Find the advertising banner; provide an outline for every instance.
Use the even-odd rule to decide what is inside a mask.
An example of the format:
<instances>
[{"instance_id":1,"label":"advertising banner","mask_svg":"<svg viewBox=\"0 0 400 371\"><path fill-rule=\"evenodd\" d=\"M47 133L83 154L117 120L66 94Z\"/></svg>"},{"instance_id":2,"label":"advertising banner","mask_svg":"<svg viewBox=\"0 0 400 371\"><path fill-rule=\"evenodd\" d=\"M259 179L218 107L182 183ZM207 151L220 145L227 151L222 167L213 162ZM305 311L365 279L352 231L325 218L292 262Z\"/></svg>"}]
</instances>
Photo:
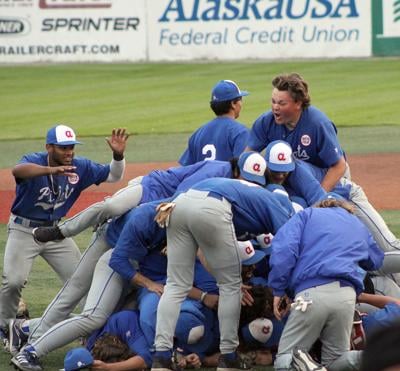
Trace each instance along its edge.
<instances>
[{"instance_id":1,"label":"advertising banner","mask_svg":"<svg viewBox=\"0 0 400 371\"><path fill-rule=\"evenodd\" d=\"M363 57L371 55L371 1L359 0L158 0L147 2L149 30L149 60L177 60L210 59L225 60L248 59L315 58L336 57Z\"/></svg>"},{"instance_id":2,"label":"advertising banner","mask_svg":"<svg viewBox=\"0 0 400 371\"><path fill-rule=\"evenodd\" d=\"M145 10L145 0L0 0L0 63L53 62L91 62L138 61L147 59L147 49Z\"/></svg>"},{"instance_id":3,"label":"advertising banner","mask_svg":"<svg viewBox=\"0 0 400 371\"><path fill-rule=\"evenodd\" d=\"M375 0L373 3L373 35L372 42L373 54L377 56L400 56L400 0Z\"/></svg>"}]
</instances>

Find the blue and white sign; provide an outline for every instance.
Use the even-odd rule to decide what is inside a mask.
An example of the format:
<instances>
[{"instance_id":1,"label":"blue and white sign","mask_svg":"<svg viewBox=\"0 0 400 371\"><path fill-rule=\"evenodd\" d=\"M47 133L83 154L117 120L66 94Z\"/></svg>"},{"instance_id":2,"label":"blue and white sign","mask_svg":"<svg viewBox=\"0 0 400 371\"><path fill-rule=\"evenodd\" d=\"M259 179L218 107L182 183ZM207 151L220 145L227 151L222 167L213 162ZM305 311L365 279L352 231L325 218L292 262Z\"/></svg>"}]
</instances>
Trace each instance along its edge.
<instances>
[{"instance_id":1,"label":"blue and white sign","mask_svg":"<svg viewBox=\"0 0 400 371\"><path fill-rule=\"evenodd\" d=\"M149 60L177 60L210 59L226 60L251 59L308 58L331 57L359 57L371 55L371 14L370 1L359 0L183 0L159 0L152 2L147 2L149 30Z\"/></svg>"}]
</instances>

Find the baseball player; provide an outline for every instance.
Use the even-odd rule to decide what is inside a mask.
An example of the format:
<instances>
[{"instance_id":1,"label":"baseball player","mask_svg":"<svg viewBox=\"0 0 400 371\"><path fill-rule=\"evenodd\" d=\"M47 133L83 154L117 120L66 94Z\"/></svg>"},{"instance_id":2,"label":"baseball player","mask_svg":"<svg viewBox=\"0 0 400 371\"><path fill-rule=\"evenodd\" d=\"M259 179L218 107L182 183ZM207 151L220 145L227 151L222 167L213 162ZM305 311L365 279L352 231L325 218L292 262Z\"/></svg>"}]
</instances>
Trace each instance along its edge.
<instances>
[{"instance_id":1,"label":"baseball player","mask_svg":"<svg viewBox=\"0 0 400 371\"><path fill-rule=\"evenodd\" d=\"M322 345L321 363L333 371L342 369L343 361L341 357L348 357L352 324L356 298L363 290L364 272L360 271L360 266L366 270L374 270L379 268L383 260L383 254L364 225L352 214L352 205L333 199L326 199L312 207L299 212L288 221L278 232L273 239L268 284L273 290L274 298L274 314L279 320L289 310L290 304L285 308L281 306L282 301L289 304L285 293L288 289L293 295L294 300L291 311L280 340L278 352L274 366L276 370L302 370L301 363L312 364L312 360L307 353L315 341L320 338ZM357 354L353 354L354 358L353 362L357 362ZM315 370L326 368L315 366Z\"/></svg>"},{"instance_id":2,"label":"baseball player","mask_svg":"<svg viewBox=\"0 0 400 371\"><path fill-rule=\"evenodd\" d=\"M34 345L40 338L42 345L34 355L41 356L56 348L61 344L66 344L76 338L77 331L73 325L77 326L87 333L102 325L115 306L116 296L120 294L119 281L106 266L110 258L111 253L107 251L114 246L121 233L122 227L130 217L129 213L122 218L118 218L110 224L103 225L95 234L88 248L85 252L74 274L57 295L51 304L47 308L39 322L35 322L31 327L32 329L28 343ZM157 230L153 221L155 210L149 206L143 207L131 212L136 221L132 223L137 234L130 233L129 228L126 234L126 238L129 242L129 246L141 246L144 242L151 246L160 241L155 237ZM238 165L237 160L230 162L213 161L208 164L204 163L202 168L210 170L194 173L192 177L187 177L179 186L175 184L178 191L182 191L191 186L191 182L196 182L200 179L207 178L211 175L223 174L238 177L243 169L244 163ZM72 329L67 332L61 323L58 331L52 331L52 336L46 336L45 332L59 322L67 318L81 298L86 294L91 286L92 295L88 296L85 307L92 309L91 316L83 315L80 319L76 318L71 323L67 321L67 327ZM26 354L22 352L17 356L13 358L15 364L19 367L35 367L36 362L35 357L30 357L30 353ZM121 270L126 266L129 281L133 277L131 265L118 262L114 268ZM162 293L162 285L154 284L150 290ZM101 258L95 269L101 272L92 279L96 264L100 257ZM114 291L106 291L105 287L114 287ZM101 300L97 300L100 291L102 293ZM258 158L264 161L260 155L254 154ZM121 241L125 240L122 233ZM143 278L138 274L137 279ZM140 285L141 282L133 282ZM172 180L175 175L171 175ZM146 251L146 247L142 248Z\"/></svg>"},{"instance_id":3,"label":"baseball player","mask_svg":"<svg viewBox=\"0 0 400 371\"><path fill-rule=\"evenodd\" d=\"M187 188L188 186L208 177L227 177L237 178L240 173L237 163L237 159L232 159L228 161L201 162L187 166L172 167L166 170L156 170L149 173L148 175L135 178L129 182L128 186L120 190L110 197L101 202L96 203L69 219L54 227L48 227L38 228L34 231L34 235L37 240L41 242L46 242L67 237L71 237L79 233L90 226L100 225L109 218L123 214L132 208L137 206L143 203L170 197L178 190Z\"/></svg>"},{"instance_id":4,"label":"baseball player","mask_svg":"<svg viewBox=\"0 0 400 371\"><path fill-rule=\"evenodd\" d=\"M325 169L321 184L326 191L331 191L339 181L345 186L350 186L350 199L355 205L355 213L369 229L383 251L400 250L400 240L395 237L379 214L369 202L362 188L351 180L348 164L345 159L344 153L338 141L336 127L326 115L315 107L310 105L311 99L308 92L308 85L300 75L294 73L287 75L279 75L272 80L273 89L271 109L257 118L252 127L246 150L262 151L273 140L284 140L289 143L292 148L294 156L299 159L310 163L320 168Z\"/></svg>"},{"instance_id":5,"label":"baseball player","mask_svg":"<svg viewBox=\"0 0 400 371\"><path fill-rule=\"evenodd\" d=\"M158 246L165 246L165 230L159 227L153 220L156 213L156 203L146 203L108 224L104 224L96 233L96 238L105 251L95 266L94 272L86 273L85 265L91 266L91 260L81 260L82 266L78 265L78 269L46 310L41 320L40 329L33 330L27 346L12 358L11 362L19 369L24 371L28 370L37 371L42 370L39 359L54 350L69 343L82 336L86 336L103 325L115 309L123 291L125 281L123 277L113 270L109 265L112 252L111 248L126 240L135 241L138 254ZM90 287L82 313L71 318L67 318L79 301L87 293L86 286ZM145 285L150 281L138 271L132 282L140 286ZM152 285L149 290L159 290L159 285ZM37 337L38 332L42 332L47 329L41 336ZM54 318L58 313L59 319ZM157 265L153 260L153 267ZM49 328L52 323L57 323ZM83 277L85 281L78 279ZM135 259L140 260L138 255ZM166 267L164 262L164 272Z\"/></svg>"},{"instance_id":6,"label":"baseball player","mask_svg":"<svg viewBox=\"0 0 400 371\"><path fill-rule=\"evenodd\" d=\"M167 229L168 261L168 273L167 282L158 307L154 357L152 370L172 369L171 358L172 340L181 304L192 286L193 280L193 268L198 247L200 246L212 273L216 279L219 287L219 296L218 315L221 333L220 348L221 354L218 369L221 370L229 368L248 369L247 365L240 360L236 352L238 344L238 326L240 311L241 269L236 237L250 233L256 235L267 232L275 233L291 216L276 200L274 195L259 185L265 185L265 160L254 153L243 153L238 162L244 164L241 176L246 180L238 180L215 178L199 182L186 192L179 195L170 206L169 225Z\"/></svg>"},{"instance_id":7,"label":"baseball player","mask_svg":"<svg viewBox=\"0 0 400 371\"><path fill-rule=\"evenodd\" d=\"M179 163L186 166L200 161L209 160L218 160L227 161L234 157L238 157L245 149L248 137L248 129L236 120L239 116L242 108L242 97L247 96L249 93L245 91L241 91L236 83L230 80L220 80L213 88L211 92L211 97L210 106L217 117L202 126L193 133L189 139L188 143L188 147L179 159Z\"/></svg>"},{"instance_id":8,"label":"baseball player","mask_svg":"<svg viewBox=\"0 0 400 371\"><path fill-rule=\"evenodd\" d=\"M266 174L270 183L267 189L272 190L271 186L278 184L283 185L288 194L292 199L294 195L301 196L305 201L309 207L319 200L323 199L327 194L322 187L320 183L326 174L326 170L292 157L292 150L287 142L278 140L279 141L273 141L267 145L265 155L267 166ZM379 271L380 275L389 275L390 278L373 278L386 295L398 297L398 288L393 288L393 284L391 280L395 279L400 271L400 254L398 250L385 252L385 258L382 267ZM344 185L339 182L332 189L333 192L352 202L350 199L350 184ZM358 218L362 221L364 219Z\"/></svg>"},{"instance_id":9,"label":"baseball player","mask_svg":"<svg viewBox=\"0 0 400 371\"><path fill-rule=\"evenodd\" d=\"M11 208L11 214L8 226L8 237L5 249L0 306L0 327L4 328L10 319L15 318L22 289L26 283L35 257L39 255L43 257L64 282L71 276L80 258L80 251L72 239L67 239L42 245L37 243L32 236L32 229L41 226L51 226L56 225L72 206L83 190L92 185L104 182L115 182L121 180L125 167L124 152L128 135L124 129L113 129L111 137L107 141L113 153L113 157L110 165L102 165L80 157L74 158L74 146L81 143L76 140L76 135L72 128L64 125L57 125L48 130L46 140L46 152L40 152L24 155L12 171L16 181L16 197Z\"/></svg>"}]
</instances>

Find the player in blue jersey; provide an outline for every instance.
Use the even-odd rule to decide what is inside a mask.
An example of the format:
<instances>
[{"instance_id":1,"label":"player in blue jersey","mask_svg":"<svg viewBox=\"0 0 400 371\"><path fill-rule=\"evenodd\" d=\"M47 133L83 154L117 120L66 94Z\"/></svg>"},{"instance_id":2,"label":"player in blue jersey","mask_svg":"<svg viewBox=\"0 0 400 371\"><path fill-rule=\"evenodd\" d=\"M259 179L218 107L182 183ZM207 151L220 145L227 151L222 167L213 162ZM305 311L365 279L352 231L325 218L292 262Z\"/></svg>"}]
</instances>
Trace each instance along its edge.
<instances>
[{"instance_id":1,"label":"player in blue jersey","mask_svg":"<svg viewBox=\"0 0 400 371\"><path fill-rule=\"evenodd\" d=\"M290 308L287 294L294 300L290 314L279 343L278 353L274 366L276 370L302 370L299 364L312 362L307 353L315 341L320 338L322 345L322 364L332 370L340 370L344 358L348 356L356 297L363 291L364 272L360 267L366 270L376 270L382 265L383 254L366 228L352 213L352 206L346 202L333 199L326 199L312 207L301 211L294 216L278 231L272 242L272 251L269 263L271 268L268 278L268 285L273 289L274 299L274 314L279 320ZM357 362L357 354L354 354L353 362ZM285 308L281 306L282 301L288 304Z\"/></svg>"},{"instance_id":2,"label":"player in blue jersey","mask_svg":"<svg viewBox=\"0 0 400 371\"><path fill-rule=\"evenodd\" d=\"M351 191L349 197L355 206L355 213L369 229L380 247L385 251L400 250L400 240L394 236L380 215L369 202L362 188L351 180L349 168L342 149L338 141L336 128L330 119L322 112L310 104L311 100L308 91L308 85L300 75L294 73L286 75L279 75L272 80L273 89L272 93L271 110L264 113L254 122L247 146L248 150L262 151L269 143L275 140L283 140L289 143L292 148L295 157L310 163L325 170L321 183L322 187L327 191L331 191L339 181Z\"/></svg>"},{"instance_id":3,"label":"player in blue jersey","mask_svg":"<svg viewBox=\"0 0 400 371\"><path fill-rule=\"evenodd\" d=\"M234 157L238 157L244 150L246 146L249 132L247 128L236 120L239 116L242 108L242 97L248 95L248 92L240 90L236 83L230 80L221 80L212 88L210 106L217 117L199 128L190 136L188 143L188 147L182 155L178 162L182 165L189 165L200 161L209 160L218 160L227 161Z\"/></svg>"},{"instance_id":4,"label":"player in blue jersey","mask_svg":"<svg viewBox=\"0 0 400 371\"><path fill-rule=\"evenodd\" d=\"M223 161L201 162L187 166L172 167L166 170L155 170L146 175L135 178L129 182L128 186L118 191L112 197L107 197L104 201L96 203L69 219L63 221L60 225L53 227L46 227L35 229L35 238L42 242L74 236L88 227L101 224L109 218L123 214L132 208L143 203L164 198L171 197L177 190L184 189L200 180L212 177L229 177L236 178L240 175L240 171L237 165L237 158L233 158L228 161Z\"/></svg>"},{"instance_id":5,"label":"player in blue jersey","mask_svg":"<svg viewBox=\"0 0 400 371\"><path fill-rule=\"evenodd\" d=\"M262 187L265 183L265 160L254 153L243 153L239 159L242 180L215 178L199 182L186 192L179 195L169 206L170 215L164 215L165 222L170 222L167 231L168 259L168 276L166 285L158 307L155 346L156 352L153 358L153 370L173 368L170 359L173 341L172 340L181 304L192 286L193 280L193 268L198 248L200 247L208 264L209 269L216 279L219 286L219 296L218 315L221 333L220 347L221 355L218 369L236 368L249 369L247 365L240 360L236 352L238 344L238 325L240 312L241 268L236 237L248 234L256 235L268 232L275 233L292 215L278 203L275 195ZM165 213L168 205L162 205L160 211Z\"/></svg>"},{"instance_id":6,"label":"player in blue jersey","mask_svg":"<svg viewBox=\"0 0 400 371\"><path fill-rule=\"evenodd\" d=\"M48 130L46 141L46 152L40 152L24 155L12 171L16 181L16 197L11 208L11 214L8 226L8 237L5 249L0 306L0 326L4 327L10 319L15 318L22 289L27 281L34 259L39 255L43 257L64 282L71 276L80 258L80 251L72 239L67 239L46 244L39 244L33 239L32 232L35 227L56 225L67 213L84 189L94 184L98 185L103 182L115 182L121 179L125 168L124 152L128 135L124 129L114 129L111 136L107 141L113 153L113 158L110 165L102 165L80 157L74 157L74 146L81 143L77 141L73 129L64 125L58 125Z\"/></svg>"}]
</instances>

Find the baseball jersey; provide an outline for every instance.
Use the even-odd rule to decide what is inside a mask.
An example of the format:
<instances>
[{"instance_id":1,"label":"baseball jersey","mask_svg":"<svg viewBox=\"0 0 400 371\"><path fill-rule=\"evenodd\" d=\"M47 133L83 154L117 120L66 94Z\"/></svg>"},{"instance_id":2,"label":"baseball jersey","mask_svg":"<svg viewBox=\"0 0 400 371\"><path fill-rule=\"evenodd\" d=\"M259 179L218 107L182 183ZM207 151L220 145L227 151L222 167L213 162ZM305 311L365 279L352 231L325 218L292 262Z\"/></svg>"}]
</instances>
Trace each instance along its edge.
<instances>
[{"instance_id":1,"label":"baseball jersey","mask_svg":"<svg viewBox=\"0 0 400 371\"><path fill-rule=\"evenodd\" d=\"M188 143L188 147L179 159L179 163L183 166L193 164L200 161L209 160L218 160L227 161L234 157L238 157L244 150L246 146L249 134L249 130L242 124L231 118L222 116L219 116L196 130L189 139Z\"/></svg>"},{"instance_id":2,"label":"baseball jersey","mask_svg":"<svg viewBox=\"0 0 400 371\"><path fill-rule=\"evenodd\" d=\"M310 106L303 111L299 120L294 130L288 130L285 125L281 125L276 123L271 110L263 114L257 118L252 127L247 145L254 150L260 152L271 142L275 140L283 140L289 143L296 158L309 162L321 168L328 168L337 163L344 154L342 149L338 141L336 128L332 121L322 112L313 106Z\"/></svg>"},{"instance_id":3,"label":"baseball jersey","mask_svg":"<svg viewBox=\"0 0 400 371\"><path fill-rule=\"evenodd\" d=\"M366 270L376 270L381 266L384 254L379 248L366 227L353 215L341 208L307 208L294 215L278 232L272 241L272 251L269 262L270 268L268 279L268 284L273 290L275 296L283 296L286 289L291 289L295 294L310 287L322 285L335 281L341 281L344 285L352 286L359 295L363 289L364 272L360 267Z\"/></svg>"},{"instance_id":4,"label":"baseball jersey","mask_svg":"<svg viewBox=\"0 0 400 371\"><path fill-rule=\"evenodd\" d=\"M93 332L88 339L87 343L87 347L90 352L92 350L96 340L105 334L115 335L123 342L128 345L129 349L136 354L144 359L147 366L152 365L152 359L150 351L150 346L153 344L148 344L142 331L139 324L139 311L121 311L111 315L104 326L100 329Z\"/></svg>"},{"instance_id":5,"label":"baseball jersey","mask_svg":"<svg viewBox=\"0 0 400 371\"><path fill-rule=\"evenodd\" d=\"M361 316L363 328L364 328L367 339L375 331L381 328L387 327L391 327L392 325L400 320L400 306L396 303L389 303L382 308L374 312L366 314Z\"/></svg>"},{"instance_id":6,"label":"baseball jersey","mask_svg":"<svg viewBox=\"0 0 400 371\"><path fill-rule=\"evenodd\" d=\"M143 204L130 211L127 216L127 219L111 256L109 266L127 280L130 281L138 271L130 262L131 259L139 262L141 266L140 270L142 274L156 281L162 278L161 275L165 276L166 270L166 258L159 253L162 248L166 246L166 232L165 228L160 228L154 219L157 212L155 207L160 203L168 200L162 200ZM154 256L149 260L148 255L150 251L154 251Z\"/></svg>"},{"instance_id":7,"label":"baseball jersey","mask_svg":"<svg viewBox=\"0 0 400 371\"><path fill-rule=\"evenodd\" d=\"M283 207L277 199L275 194L258 185L242 180L237 180L222 178L212 178L196 184L192 188L196 190L207 191L229 201L232 207L233 220L236 236L242 236L248 234L256 235L270 232L275 234L282 225L289 220L293 212Z\"/></svg>"},{"instance_id":8,"label":"baseball jersey","mask_svg":"<svg viewBox=\"0 0 400 371\"><path fill-rule=\"evenodd\" d=\"M200 162L192 165L186 166L173 167L166 170L156 170L151 172L142 179L141 183L143 187L143 194L140 203L143 203L170 197L177 191L189 189L187 188L201 180L213 177L232 177L232 172L231 163L224 161L214 161L210 162Z\"/></svg>"},{"instance_id":9,"label":"baseball jersey","mask_svg":"<svg viewBox=\"0 0 400 371\"><path fill-rule=\"evenodd\" d=\"M65 216L84 189L94 184L98 185L106 180L110 171L110 165L102 165L80 157L73 158L72 166L77 167L74 171L75 175L69 177L61 175L47 175L34 177L26 179L16 179L16 197L11 208L11 212L16 215L26 218L35 220L48 221L58 220ZM48 166L48 156L47 152L41 152L24 155L18 164L32 163L44 166Z\"/></svg>"}]
</instances>

